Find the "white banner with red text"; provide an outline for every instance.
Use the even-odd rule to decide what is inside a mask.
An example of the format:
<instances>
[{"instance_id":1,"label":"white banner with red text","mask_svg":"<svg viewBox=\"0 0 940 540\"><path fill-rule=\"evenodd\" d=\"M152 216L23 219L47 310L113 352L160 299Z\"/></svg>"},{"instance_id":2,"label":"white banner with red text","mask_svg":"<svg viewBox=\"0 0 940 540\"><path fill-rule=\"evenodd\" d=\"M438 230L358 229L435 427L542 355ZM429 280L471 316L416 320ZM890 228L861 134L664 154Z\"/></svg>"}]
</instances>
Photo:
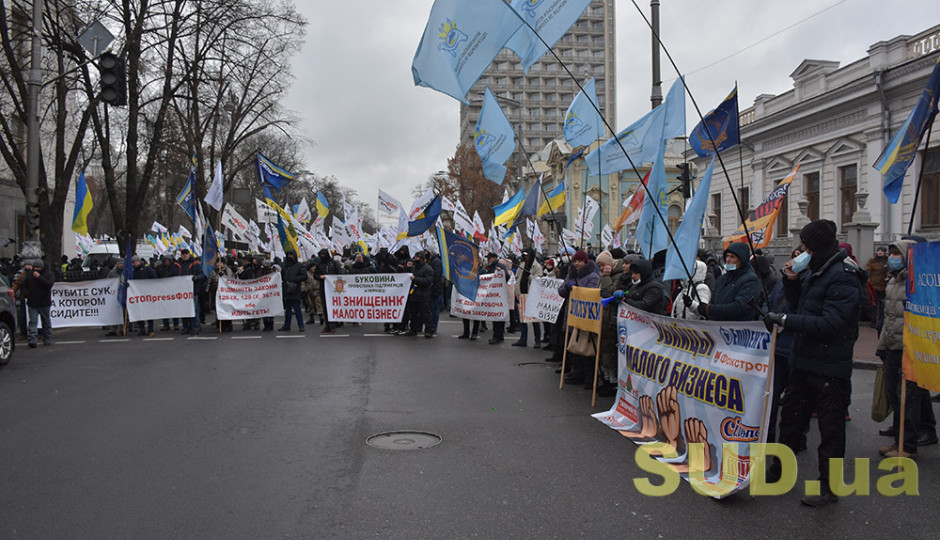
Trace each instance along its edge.
<instances>
[{"instance_id":1,"label":"white banner with red text","mask_svg":"<svg viewBox=\"0 0 940 540\"><path fill-rule=\"evenodd\" d=\"M58 282L53 285L51 292L52 303L50 309L50 317L53 328L101 326L119 324L123 324L123 309L118 299L119 277L99 280L76 282Z\"/></svg>"},{"instance_id":2,"label":"white banner with red text","mask_svg":"<svg viewBox=\"0 0 940 540\"><path fill-rule=\"evenodd\" d=\"M699 491L720 498L749 486L752 458L751 443L765 443L769 410L767 393L772 383L770 368L772 336L761 322L718 322L675 319L651 314L621 303L618 312L618 392L613 409L592 416L638 444L665 443L675 449L675 456L657 458L668 464Z\"/></svg>"},{"instance_id":3,"label":"white banner with red text","mask_svg":"<svg viewBox=\"0 0 940 540\"><path fill-rule=\"evenodd\" d=\"M451 315L468 320L495 321L507 321L512 307L511 296L503 272L499 271L495 273L480 275L476 301L472 301L460 294L455 287L451 297Z\"/></svg>"},{"instance_id":4,"label":"white banner with red text","mask_svg":"<svg viewBox=\"0 0 940 540\"><path fill-rule=\"evenodd\" d=\"M127 305L128 321L133 322L144 320L151 320L173 318L192 318L195 312L194 301L193 279L191 275L158 279L132 280L128 282L127 297Z\"/></svg>"},{"instance_id":5,"label":"white banner with red text","mask_svg":"<svg viewBox=\"0 0 940 540\"><path fill-rule=\"evenodd\" d=\"M284 311L281 274L275 272L255 279L243 280L220 276L216 296L216 309L217 317L221 320L245 320L282 315Z\"/></svg>"},{"instance_id":6,"label":"white banner with red text","mask_svg":"<svg viewBox=\"0 0 940 540\"><path fill-rule=\"evenodd\" d=\"M408 273L386 274L326 275L324 281L326 306L329 322L363 322L396 323L402 320L412 280L412 274Z\"/></svg>"}]
</instances>

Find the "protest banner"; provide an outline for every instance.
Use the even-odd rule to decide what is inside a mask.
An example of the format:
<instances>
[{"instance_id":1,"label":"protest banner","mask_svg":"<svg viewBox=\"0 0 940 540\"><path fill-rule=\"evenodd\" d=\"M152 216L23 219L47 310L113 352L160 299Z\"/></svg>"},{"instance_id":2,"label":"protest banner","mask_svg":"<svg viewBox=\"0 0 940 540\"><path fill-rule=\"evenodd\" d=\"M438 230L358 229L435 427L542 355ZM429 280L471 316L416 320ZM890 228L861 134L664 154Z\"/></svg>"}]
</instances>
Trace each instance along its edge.
<instances>
[{"instance_id":1,"label":"protest banner","mask_svg":"<svg viewBox=\"0 0 940 540\"><path fill-rule=\"evenodd\" d=\"M484 274L479 276L479 286L477 293L476 301L472 301L462 295L454 288L451 298L451 314L456 317L472 320L489 321L507 321L511 309L510 294L502 271L491 274Z\"/></svg>"},{"instance_id":2,"label":"protest banner","mask_svg":"<svg viewBox=\"0 0 940 540\"><path fill-rule=\"evenodd\" d=\"M284 313L281 275L275 272L255 279L243 280L220 276L216 296L216 312L219 320L242 320L276 316Z\"/></svg>"},{"instance_id":3,"label":"protest banner","mask_svg":"<svg viewBox=\"0 0 940 540\"><path fill-rule=\"evenodd\" d=\"M194 303L193 280L192 275L157 279L130 280L127 284L127 313L129 322L171 318L192 318L195 312Z\"/></svg>"},{"instance_id":4,"label":"protest banner","mask_svg":"<svg viewBox=\"0 0 940 540\"><path fill-rule=\"evenodd\" d=\"M676 319L651 314L621 303L618 309L618 392L613 408L594 417L638 444L665 443L677 451L675 457L657 459L668 464L700 492L719 498L749 486L752 465L766 439L769 388L772 383L772 353L775 341L761 322L717 322Z\"/></svg>"},{"instance_id":5,"label":"protest banner","mask_svg":"<svg viewBox=\"0 0 940 540\"><path fill-rule=\"evenodd\" d=\"M903 369L905 379L913 381L923 387L936 392L940 392L940 312L940 274L937 269L940 268L940 242L914 244L909 247L906 256L908 265L907 301L905 305L903 344Z\"/></svg>"},{"instance_id":6,"label":"protest banner","mask_svg":"<svg viewBox=\"0 0 940 540\"><path fill-rule=\"evenodd\" d=\"M50 318L53 328L101 326L123 324L123 309L118 299L119 278L97 280L77 282L58 282L53 285L51 292L52 303L50 309Z\"/></svg>"},{"instance_id":7,"label":"protest banner","mask_svg":"<svg viewBox=\"0 0 940 540\"><path fill-rule=\"evenodd\" d=\"M525 318L543 321L554 324L556 321L564 300L557 292L564 280L547 277L541 277L533 280L530 286L523 313Z\"/></svg>"},{"instance_id":8,"label":"protest banner","mask_svg":"<svg viewBox=\"0 0 940 540\"><path fill-rule=\"evenodd\" d=\"M591 407L596 404L596 389L599 364L603 309L601 302L600 289L580 287L575 286L570 290L564 344L564 348L560 383L559 388L563 388L568 351L572 344L569 339L573 341L593 340L593 352L595 359ZM578 330L577 334L569 334L570 327ZM596 337L584 333L597 333Z\"/></svg>"},{"instance_id":9,"label":"protest banner","mask_svg":"<svg viewBox=\"0 0 940 540\"><path fill-rule=\"evenodd\" d=\"M324 281L326 306L329 322L363 322L396 323L401 321L411 286L411 274L397 273L392 274L326 275Z\"/></svg>"}]
</instances>

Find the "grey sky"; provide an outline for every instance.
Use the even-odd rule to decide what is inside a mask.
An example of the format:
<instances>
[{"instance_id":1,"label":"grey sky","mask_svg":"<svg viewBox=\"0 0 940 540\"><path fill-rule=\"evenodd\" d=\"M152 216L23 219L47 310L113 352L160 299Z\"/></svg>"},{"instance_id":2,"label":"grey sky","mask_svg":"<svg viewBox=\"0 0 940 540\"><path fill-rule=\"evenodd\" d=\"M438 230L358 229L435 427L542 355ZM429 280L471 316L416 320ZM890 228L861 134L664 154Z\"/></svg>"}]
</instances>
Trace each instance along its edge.
<instances>
[{"instance_id":1,"label":"grey sky","mask_svg":"<svg viewBox=\"0 0 940 540\"><path fill-rule=\"evenodd\" d=\"M295 82L285 104L302 118L301 130L316 143L304 149L308 169L319 174L336 176L341 183L357 190L361 199L375 207L377 189L384 189L408 206L412 189L437 171L445 168L458 140L459 102L437 91L412 85L411 63L433 0L360 1L356 2L297 0L298 8L310 21L305 45L292 64ZM890 2L883 0L710 0L661 0L662 39L677 63L703 113L717 105L738 81L740 108L748 108L758 94L779 94L793 87L789 75L806 58L841 61L842 66L864 56L871 44L903 34L916 34L939 22L936 0L913 0ZM617 118L614 127L620 130L649 110L650 80L650 33L632 2L617 0ZM822 10L826 11L709 68L704 67L780 31ZM663 54L664 95L676 74ZM699 121L691 103L687 101L688 129ZM648 17L649 0L639 0L638 4Z\"/></svg>"}]
</instances>

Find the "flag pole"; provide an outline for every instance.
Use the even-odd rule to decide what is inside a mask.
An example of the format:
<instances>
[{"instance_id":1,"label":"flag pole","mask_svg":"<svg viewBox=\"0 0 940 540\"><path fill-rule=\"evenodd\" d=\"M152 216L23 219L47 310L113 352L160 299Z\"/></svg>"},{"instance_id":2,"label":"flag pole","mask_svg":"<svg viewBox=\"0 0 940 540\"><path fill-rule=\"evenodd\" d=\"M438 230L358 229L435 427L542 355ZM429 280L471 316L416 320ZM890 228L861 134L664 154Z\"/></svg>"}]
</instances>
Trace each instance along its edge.
<instances>
[{"instance_id":1,"label":"flag pole","mask_svg":"<svg viewBox=\"0 0 940 540\"><path fill-rule=\"evenodd\" d=\"M912 235L915 214L921 188L924 173L927 161L926 157L929 150L929 144L932 132L933 118L928 121L928 128L926 136L925 149L924 157L922 161L917 183L915 188L913 201L907 233L908 235Z\"/></svg>"}]
</instances>

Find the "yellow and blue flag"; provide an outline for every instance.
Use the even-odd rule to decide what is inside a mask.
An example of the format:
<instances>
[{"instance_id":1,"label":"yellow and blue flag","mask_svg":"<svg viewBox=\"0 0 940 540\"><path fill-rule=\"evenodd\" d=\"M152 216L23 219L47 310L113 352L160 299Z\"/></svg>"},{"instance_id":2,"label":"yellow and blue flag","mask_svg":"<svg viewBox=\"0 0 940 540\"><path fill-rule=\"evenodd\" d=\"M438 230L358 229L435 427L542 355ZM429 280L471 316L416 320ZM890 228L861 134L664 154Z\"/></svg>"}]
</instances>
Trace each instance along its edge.
<instances>
[{"instance_id":1,"label":"yellow and blue flag","mask_svg":"<svg viewBox=\"0 0 940 540\"><path fill-rule=\"evenodd\" d=\"M272 187L278 192L294 178L294 175L279 167L265 157L259 152L257 155L257 171L259 183L263 186L268 185Z\"/></svg>"},{"instance_id":2,"label":"yellow and blue flag","mask_svg":"<svg viewBox=\"0 0 940 540\"><path fill-rule=\"evenodd\" d=\"M513 51L520 57L523 68L526 72L533 65L549 50L545 43L551 48L565 34L581 15L592 0L567 0L563 2L551 2L540 0L513 0L511 4L513 9L529 24L521 27L506 43L506 47ZM533 29L539 31L537 36Z\"/></svg>"},{"instance_id":3,"label":"yellow and blue flag","mask_svg":"<svg viewBox=\"0 0 940 540\"><path fill-rule=\"evenodd\" d=\"M317 193L316 206L318 216L325 219L329 215L330 210L327 199L325 197L319 190Z\"/></svg>"},{"instance_id":4,"label":"yellow and blue flag","mask_svg":"<svg viewBox=\"0 0 940 540\"><path fill-rule=\"evenodd\" d=\"M488 87L484 91L483 105L474 132L474 147L482 162L484 176L489 180L501 185L508 169L503 165L515 150L515 140L512 126L501 109L496 99Z\"/></svg>"},{"instance_id":5,"label":"yellow and blue flag","mask_svg":"<svg viewBox=\"0 0 940 540\"><path fill-rule=\"evenodd\" d=\"M428 87L449 95L468 105L466 94L515 32L522 26L522 21L504 1L436 0L432 6L428 21L413 59L412 70L415 85Z\"/></svg>"},{"instance_id":6,"label":"yellow and blue flag","mask_svg":"<svg viewBox=\"0 0 940 540\"><path fill-rule=\"evenodd\" d=\"M479 249L476 243L438 227L436 229L442 261L444 277L452 283L460 294L472 301L476 300L479 283Z\"/></svg>"},{"instance_id":7,"label":"yellow and blue flag","mask_svg":"<svg viewBox=\"0 0 940 540\"><path fill-rule=\"evenodd\" d=\"M524 218L536 215L539 207L539 201L541 197L541 177L530 189L516 217L512 222L511 229L513 229L523 224L524 224Z\"/></svg>"},{"instance_id":8,"label":"yellow and blue flag","mask_svg":"<svg viewBox=\"0 0 940 540\"><path fill-rule=\"evenodd\" d=\"M76 187L76 194L71 229L76 232L83 235L88 235L88 229L87 218L91 211L93 206L93 201L84 176L83 171L80 171L79 178Z\"/></svg>"},{"instance_id":9,"label":"yellow and blue flag","mask_svg":"<svg viewBox=\"0 0 940 540\"><path fill-rule=\"evenodd\" d=\"M441 196L437 195L432 199L421 213L416 216L413 220L408 222L408 230L407 237L413 237L421 235L431 227L435 223L442 211L442 203Z\"/></svg>"},{"instance_id":10,"label":"yellow and blue flag","mask_svg":"<svg viewBox=\"0 0 940 540\"><path fill-rule=\"evenodd\" d=\"M938 112L938 96L940 96L940 56L937 61L926 86L914 108L900 129L890 141L875 163L874 168L882 172L885 176L885 182L883 188L886 198L893 204L898 202L903 185L904 178L907 170L913 161L922 138Z\"/></svg>"},{"instance_id":11,"label":"yellow and blue flag","mask_svg":"<svg viewBox=\"0 0 940 540\"><path fill-rule=\"evenodd\" d=\"M589 145L604 135L604 128L602 120L595 107L597 102L594 77L583 88L573 100L566 113L563 131L566 142L573 147Z\"/></svg>"},{"instance_id":12,"label":"yellow and blue flag","mask_svg":"<svg viewBox=\"0 0 940 540\"><path fill-rule=\"evenodd\" d=\"M503 203L494 207L494 226L508 224L513 222L523 206L525 194L524 190L520 189L509 199Z\"/></svg>"},{"instance_id":13,"label":"yellow and blue flag","mask_svg":"<svg viewBox=\"0 0 940 540\"><path fill-rule=\"evenodd\" d=\"M707 113L702 121L693 128L689 135L689 144L699 157L711 156L718 152L723 151L739 144L739 121L737 97L737 87L713 110Z\"/></svg>"},{"instance_id":14,"label":"yellow and blue flag","mask_svg":"<svg viewBox=\"0 0 940 540\"><path fill-rule=\"evenodd\" d=\"M182 208L195 224L196 216L194 190L195 176L196 174L195 167L192 167L188 178L176 200L177 204Z\"/></svg>"},{"instance_id":15,"label":"yellow and blue flag","mask_svg":"<svg viewBox=\"0 0 940 540\"><path fill-rule=\"evenodd\" d=\"M566 189L565 182L564 180L549 192L546 199L538 209L537 217L540 217L550 212L557 212L564 206L566 199Z\"/></svg>"}]
</instances>

